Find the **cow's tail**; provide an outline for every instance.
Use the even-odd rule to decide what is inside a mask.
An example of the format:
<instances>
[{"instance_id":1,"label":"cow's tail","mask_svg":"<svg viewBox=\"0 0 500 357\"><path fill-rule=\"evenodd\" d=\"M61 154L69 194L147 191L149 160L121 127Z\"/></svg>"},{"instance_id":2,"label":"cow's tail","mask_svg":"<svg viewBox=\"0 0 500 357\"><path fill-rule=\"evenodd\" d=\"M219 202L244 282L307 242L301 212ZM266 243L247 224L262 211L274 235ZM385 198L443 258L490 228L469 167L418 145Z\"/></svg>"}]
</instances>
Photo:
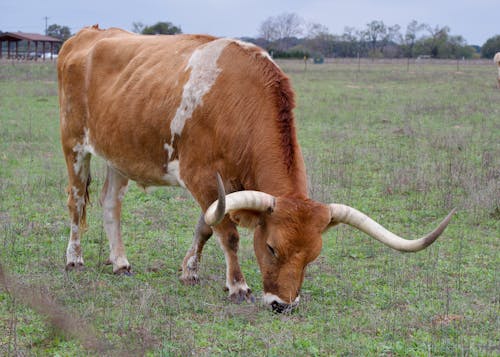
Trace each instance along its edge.
<instances>
[{"instance_id":1,"label":"cow's tail","mask_svg":"<svg viewBox=\"0 0 500 357\"><path fill-rule=\"evenodd\" d=\"M90 169L86 180L84 196L84 204L82 209L80 223L80 227L82 231L86 231L87 229L87 222L86 218L87 208L88 204L90 204L90 194L89 187L91 183L92 179L90 171Z\"/></svg>"}]
</instances>

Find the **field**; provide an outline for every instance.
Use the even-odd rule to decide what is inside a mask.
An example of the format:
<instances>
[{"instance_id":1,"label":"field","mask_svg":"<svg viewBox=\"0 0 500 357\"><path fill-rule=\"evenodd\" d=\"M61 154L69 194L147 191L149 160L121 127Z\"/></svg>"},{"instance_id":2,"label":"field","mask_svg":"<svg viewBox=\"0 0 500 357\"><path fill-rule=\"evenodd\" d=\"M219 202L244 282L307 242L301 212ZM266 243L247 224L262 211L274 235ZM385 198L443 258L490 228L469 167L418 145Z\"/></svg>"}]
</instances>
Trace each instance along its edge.
<instances>
[{"instance_id":1,"label":"field","mask_svg":"<svg viewBox=\"0 0 500 357\"><path fill-rule=\"evenodd\" d=\"M163 188L146 195L133 182L124 201L122 227L129 260L135 272L134 276L114 276L109 266L102 265L109 253L97 198L104 180L104 162L93 159L89 229L82 240L86 270L79 272L65 272L65 251L70 230L66 204L66 170L59 142L57 86L55 64L0 62L0 259L9 289L0 289L0 355L79 356L89 355L172 356L199 355L294 356L500 356L500 90L495 88L496 69L491 64L433 64L380 63L376 62L309 64L306 70L301 62L280 63L292 80L297 96L296 123L308 170L311 196L318 201L345 203L362 210L399 235L412 239L431 231L453 206L459 209L449 227L433 246L417 254L399 254L346 225L326 232L321 256L308 267L298 310L290 314L276 315L260 303L232 305L223 290L225 267L223 254L214 238L206 246L201 267L201 285L187 288L179 282L179 267L190 242L199 211L190 194L179 188ZM244 275L257 298L262 292L260 273L253 252L251 232L242 230L240 260Z\"/></svg>"}]
</instances>

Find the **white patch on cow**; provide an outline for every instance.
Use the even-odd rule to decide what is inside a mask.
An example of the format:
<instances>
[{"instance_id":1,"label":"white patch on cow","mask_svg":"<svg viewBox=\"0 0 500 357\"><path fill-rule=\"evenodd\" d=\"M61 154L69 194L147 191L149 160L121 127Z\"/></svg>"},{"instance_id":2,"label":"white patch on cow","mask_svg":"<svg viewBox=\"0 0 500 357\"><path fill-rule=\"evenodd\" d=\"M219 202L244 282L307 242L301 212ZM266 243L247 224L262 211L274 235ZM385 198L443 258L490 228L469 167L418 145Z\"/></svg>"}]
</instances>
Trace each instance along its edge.
<instances>
[{"instance_id":1,"label":"white patch on cow","mask_svg":"<svg viewBox=\"0 0 500 357\"><path fill-rule=\"evenodd\" d=\"M130 269L130 264L126 256L116 256L112 253L110 253L110 258L109 258L113 265L113 272L115 272L115 273L121 269Z\"/></svg>"},{"instance_id":2,"label":"white patch on cow","mask_svg":"<svg viewBox=\"0 0 500 357\"><path fill-rule=\"evenodd\" d=\"M88 174L87 170L85 168L85 160L88 160L88 155L90 154L95 155L95 151L93 147L90 143L90 136L89 131L86 127L84 130L84 137L82 142L77 144L73 148L73 152L77 153L75 161L73 165L74 171L75 173L79 174L81 180L86 182Z\"/></svg>"},{"instance_id":3,"label":"white patch on cow","mask_svg":"<svg viewBox=\"0 0 500 357\"><path fill-rule=\"evenodd\" d=\"M245 281L241 282L232 282L232 284L230 284L226 283L226 286L229 290L229 295L235 294L239 294L239 292L243 291L247 292L251 290L250 289L246 283Z\"/></svg>"},{"instance_id":4,"label":"white patch on cow","mask_svg":"<svg viewBox=\"0 0 500 357\"><path fill-rule=\"evenodd\" d=\"M197 271L198 267L198 263L196 255L194 255L190 257L187 262L187 267L189 270L193 270Z\"/></svg>"},{"instance_id":5,"label":"white patch on cow","mask_svg":"<svg viewBox=\"0 0 500 357\"><path fill-rule=\"evenodd\" d=\"M66 258L67 264L83 265L84 264L82 255L81 254L80 240L78 239L70 239L68 245L66 253Z\"/></svg>"},{"instance_id":6,"label":"white patch on cow","mask_svg":"<svg viewBox=\"0 0 500 357\"><path fill-rule=\"evenodd\" d=\"M184 182L181 177L179 164L179 160L174 160L170 162L169 162L166 169L166 173L163 177L163 179L168 185L186 187Z\"/></svg>"},{"instance_id":7,"label":"white patch on cow","mask_svg":"<svg viewBox=\"0 0 500 357\"><path fill-rule=\"evenodd\" d=\"M266 58L277 67L279 66L277 64L267 51L261 51L261 53L260 53L262 57Z\"/></svg>"},{"instance_id":8,"label":"white patch on cow","mask_svg":"<svg viewBox=\"0 0 500 357\"><path fill-rule=\"evenodd\" d=\"M258 47L256 45L252 43L239 40L235 39L233 40L231 40L240 46L247 49L254 49Z\"/></svg>"},{"instance_id":9,"label":"white patch on cow","mask_svg":"<svg viewBox=\"0 0 500 357\"><path fill-rule=\"evenodd\" d=\"M71 234L75 235L79 233L79 226L77 224L71 223Z\"/></svg>"},{"instance_id":10,"label":"white patch on cow","mask_svg":"<svg viewBox=\"0 0 500 357\"><path fill-rule=\"evenodd\" d=\"M168 154L168 158L172 158L171 157L173 153L173 149L174 150L172 145L170 145L167 143L164 144L164 149L166 150Z\"/></svg>"},{"instance_id":11,"label":"white patch on cow","mask_svg":"<svg viewBox=\"0 0 500 357\"><path fill-rule=\"evenodd\" d=\"M217 39L201 46L194 51L191 56L185 69L185 71L191 70L188 81L184 84L181 102L170 125L172 142L169 144L169 148L173 147L173 141L176 135L180 136L187 120L191 118L194 111L199 107L203 105L203 96L207 94L214 84L221 71L218 67L217 62L222 52L231 41L226 39ZM171 155L172 150L170 148L169 153Z\"/></svg>"},{"instance_id":12,"label":"white patch on cow","mask_svg":"<svg viewBox=\"0 0 500 357\"><path fill-rule=\"evenodd\" d=\"M83 208L85 204L85 197L81 195L79 195L79 189L73 186L72 189L73 198L76 204L77 210L78 215L81 216L83 212Z\"/></svg>"},{"instance_id":13,"label":"white patch on cow","mask_svg":"<svg viewBox=\"0 0 500 357\"><path fill-rule=\"evenodd\" d=\"M292 302L287 302L282 299L276 295L269 293L265 293L263 296L262 300L264 304L269 305L270 305L274 302L279 302L277 303L283 304L290 305L290 307L294 307L298 305L300 300L300 295L296 297L294 301Z\"/></svg>"},{"instance_id":14,"label":"white patch on cow","mask_svg":"<svg viewBox=\"0 0 500 357\"><path fill-rule=\"evenodd\" d=\"M259 47L252 43L246 42L239 40L232 40L236 43L243 48L250 49L255 49L259 48ZM274 61L270 55L267 51L261 50L260 53L261 57L266 58L276 66L278 65L274 62Z\"/></svg>"}]
</instances>

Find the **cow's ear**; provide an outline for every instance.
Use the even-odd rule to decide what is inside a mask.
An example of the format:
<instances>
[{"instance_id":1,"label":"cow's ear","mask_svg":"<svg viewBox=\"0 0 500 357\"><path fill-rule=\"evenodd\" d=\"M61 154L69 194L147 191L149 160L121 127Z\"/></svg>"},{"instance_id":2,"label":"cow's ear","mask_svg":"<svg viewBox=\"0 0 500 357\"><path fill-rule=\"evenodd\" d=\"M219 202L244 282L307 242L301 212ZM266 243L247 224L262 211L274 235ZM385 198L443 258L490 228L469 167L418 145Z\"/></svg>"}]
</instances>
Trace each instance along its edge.
<instances>
[{"instance_id":1,"label":"cow's ear","mask_svg":"<svg viewBox=\"0 0 500 357\"><path fill-rule=\"evenodd\" d=\"M236 224L242 227L254 229L258 225L259 225L261 221L261 214L263 213L249 210L237 210L230 212L230 219Z\"/></svg>"}]
</instances>

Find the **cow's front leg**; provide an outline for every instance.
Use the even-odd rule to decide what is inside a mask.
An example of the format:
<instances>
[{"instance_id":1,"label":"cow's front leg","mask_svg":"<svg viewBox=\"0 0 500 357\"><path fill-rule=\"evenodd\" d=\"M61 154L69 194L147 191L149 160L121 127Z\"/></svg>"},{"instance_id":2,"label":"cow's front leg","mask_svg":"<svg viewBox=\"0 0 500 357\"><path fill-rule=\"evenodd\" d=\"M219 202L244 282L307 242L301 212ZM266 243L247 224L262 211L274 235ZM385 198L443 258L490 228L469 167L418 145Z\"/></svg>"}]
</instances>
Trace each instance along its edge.
<instances>
[{"instance_id":1,"label":"cow's front leg","mask_svg":"<svg viewBox=\"0 0 500 357\"><path fill-rule=\"evenodd\" d=\"M232 302L239 303L244 301L253 302L255 301L250 289L247 284L241 270L238 260L237 253L239 245L239 235L234 224L226 217L218 226L214 228L220 245L223 250L226 262L226 287L229 292L229 297Z\"/></svg>"},{"instance_id":2,"label":"cow's front leg","mask_svg":"<svg viewBox=\"0 0 500 357\"><path fill-rule=\"evenodd\" d=\"M190 248L186 254L182 264L182 271L181 280L188 285L193 285L199 283L199 278L198 274L202 251L205 244L212 235L213 231L210 226L207 225L204 220L204 214L202 213L196 226L192 244Z\"/></svg>"},{"instance_id":3,"label":"cow's front leg","mask_svg":"<svg viewBox=\"0 0 500 357\"><path fill-rule=\"evenodd\" d=\"M124 246L121 235L121 227L120 223L121 217L121 209L122 201L126 191L129 180L113 168L108 165L107 170L107 174L104 186L102 191L100 200L103 208L103 220L105 231L109 240L110 252L108 263L113 265L113 272L118 274L123 273L128 274L131 267L127 259Z\"/></svg>"}]
</instances>

